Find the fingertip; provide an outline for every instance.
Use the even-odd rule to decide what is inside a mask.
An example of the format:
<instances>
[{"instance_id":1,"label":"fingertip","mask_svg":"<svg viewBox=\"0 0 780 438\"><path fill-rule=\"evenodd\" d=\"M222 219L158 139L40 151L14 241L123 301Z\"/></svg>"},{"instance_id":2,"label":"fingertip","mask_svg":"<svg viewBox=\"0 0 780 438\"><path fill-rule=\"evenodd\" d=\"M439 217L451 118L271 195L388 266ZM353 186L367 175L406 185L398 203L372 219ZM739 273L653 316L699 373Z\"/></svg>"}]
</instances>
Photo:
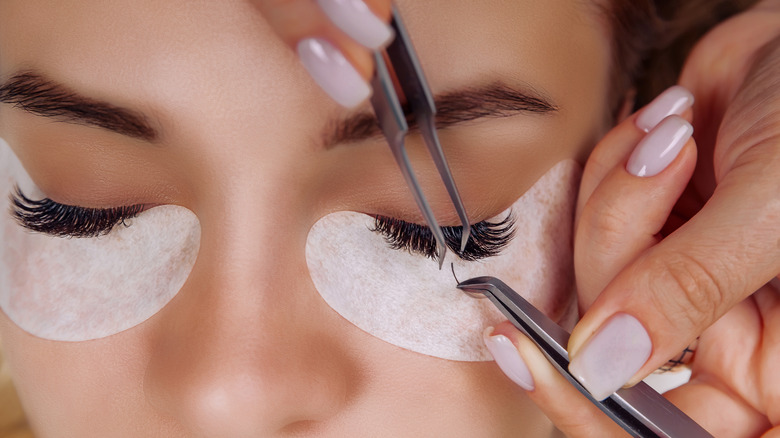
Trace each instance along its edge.
<instances>
[{"instance_id":1,"label":"fingertip","mask_svg":"<svg viewBox=\"0 0 780 438\"><path fill-rule=\"evenodd\" d=\"M621 164L636 151L637 145L645 139L649 133L671 115L675 115L689 123L692 119L694 98L692 93L682 86L673 86L662 93L648 105L623 120L608 133L596 146L589 157L584 171L580 194L580 204L587 200L603 178L617 165Z\"/></svg>"},{"instance_id":2,"label":"fingertip","mask_svg":"<svg viewBox=\"0 0 780 438\"><path fill-rule=\"evenodd\" d=\"M380 18L383 22L389 22L392 14L393 4L392 0L364 0L373 13Z\"/></svg>"},{"instance_id":3,"label":"fingertip","mask_svg":"<svg viewBox=\"0 0 780 438\"><path fill-rule=\"evenodd\" d=\"M283 42L295 50L299 59L311 77L330 98L345 108L354 108L364 103L370 96L372 91L368 81L375 69L371 50L359 42L360 40L369 45L374 46L383 44L392 37L389 27L359 0L317 0L321 7L310 0L296 0L283 2L268 0L253 2ZM352 34L348 33L331 18L335 14L343 23L356 23L361 33L347 26ZM359 18L360 6L355 13L356 6L362 5L363 14L373 19L368 21ZM373 0L380 10L384 11L379 0ZM387 12L381 12L389 17L389 8Z\"/></svg>"},{"instance_id":4,"label":"fingertip","mask_svg":"<svg viewBox=\"0 0 780 438\"><path fill-rule=\"evenodd\" d=\"M626 170L634 176L643 177L652 177L662 172L673 162L693 134L693 127L689 122L676 115L670 115L664 119L656 126L641 140L632 153L626 165Z\"/></svg>"},{"instance_id":5,"label":"fingertip","mask_svg":"<svg viewBox=\"0 0 780 438\"><path fill-rule=\"evenodd\" d=\"M562 376L544 355L535 343L508 322L504 322L488 333L503 336L510 340L514 347L521 357L534 379L534 388L526 393L530 398L556 426L559 430L568 436L614 436L619 433L621 429L580 393L578 389Z\"/></svg>"},{"instance_id":6,"label":"fingertip","mask_svg":"<svg viewBox=\"0 0 780 438\"><path fill-rule=\"evenodd\" d=\"M572 355L569 370L574 377L598 400L602 400L634 379L639 371L647 361L652 351L652 341L647 331L638 319L626 313L619 313L612 316Z\"/></svg>"},{"instance_id":7,"label":"fingertip","mask_svg":"<svg viewBox=\"0 0 780 438\"><path fill-rule=\"evenodd\" d=\"M529 388L523 388L532 393L541 386L549 388L553 385L560 384L563 378L533 341L507 321L495 326L495 329L486 330L485 333L493 337L498 336L508 340L512 345L514 350L518 355L533 382L533 386ZM567 386L573 389L575 387Z\"/></svg>"},{"instance_id":8,"label":"fingertip","mask_svg":"<svg viewBox=\"0 0 780 438\"><path fill-rule=\"evenodd\" d=\"M680 85L676 85L669 88L656 97L651 103L641 110L635 121L637 127L644 132L649 132L659 125L663 120L672 115L681 116L690 110L694 103L694 95L686 88Z\"/></svg>"},{"instance_id":9,"label":"fingertip","mask_svg":"<svg viewBox=\"0 0 780 438\"><path fill-rule=\"evenodd\" d=\"M356 42L369 49L377 50L385 46L392 40L394 33L392 29L386 22L386 18L381 17L366 3L361 0L316 0L317 3L333 24Z\"/></svg>"},{"instance_id":10,"label":"fingertip","mask_svg":"<svg viewBox=\"0 0 780 438\"><path fill-rule=\"evenodd\" d=\"M514 343L505 335L500 333L496 333L493 327L487 327L483 333L483 338L484 342L494 359L496 363L505 375L516 384L527 391L533 391L535 387L534 379L529 369Z\"/></svg>"},{"instance_id":11,"label":"fingertip","mask_svg":"<svg viewBox=\"0 0 780 438\"><path fill-rule=\"evenodd\" d=\"M346 108L354 108L366 100L371 95L371 89L368 84L343 54L335 46L325 39L317 38L305 38L298 42L297 51L300 61L314 81L335 101Z\"/></svg>"}]
</instances>

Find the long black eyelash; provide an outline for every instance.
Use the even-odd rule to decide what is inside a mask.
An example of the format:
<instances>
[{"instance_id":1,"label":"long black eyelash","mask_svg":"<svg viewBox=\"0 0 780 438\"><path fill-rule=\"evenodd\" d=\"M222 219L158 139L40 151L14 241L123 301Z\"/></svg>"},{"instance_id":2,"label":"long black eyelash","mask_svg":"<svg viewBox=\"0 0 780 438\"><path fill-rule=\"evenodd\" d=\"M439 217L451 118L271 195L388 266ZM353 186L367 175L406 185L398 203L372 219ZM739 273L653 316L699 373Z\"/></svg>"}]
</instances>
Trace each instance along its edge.
<instances>
[{"instance_id":1,"label":"long black eyelash","mask_svg":"<svg viewBox=\"0 0 780 438\"><path fill-rule=\"evenodd\" d=\"M460 252L461 237L463 232L460 226L442 228L447 246L462 259L468 261L475 261L496 255L507 246L514 236L515 232L515 221L510 212L501 222L490 222L484 221L471 225L471 236L464 251ZM428 226L423 226L384 216L375 216L375 222L372 231L382 234L391 248L417 253L433 259L436 253L436 245L435 240Z\"/></svg>"},{"instance_id":2,"label":"long black eyelash","mask_svg":"<svg viewBox=\"0 0 780 438\"><path fill-rule=\"evenodd\" d=\"M107 209L87 208L66 205L55 202L47 198L42 200L32 200L25 196L17 186L11 197L12 206L11 208L13 217L24 227L30 230L59 237L89 238L108 234L116 225L136 216L143 210L143 205L137 205Z\"/></svg>"}]
</instances>

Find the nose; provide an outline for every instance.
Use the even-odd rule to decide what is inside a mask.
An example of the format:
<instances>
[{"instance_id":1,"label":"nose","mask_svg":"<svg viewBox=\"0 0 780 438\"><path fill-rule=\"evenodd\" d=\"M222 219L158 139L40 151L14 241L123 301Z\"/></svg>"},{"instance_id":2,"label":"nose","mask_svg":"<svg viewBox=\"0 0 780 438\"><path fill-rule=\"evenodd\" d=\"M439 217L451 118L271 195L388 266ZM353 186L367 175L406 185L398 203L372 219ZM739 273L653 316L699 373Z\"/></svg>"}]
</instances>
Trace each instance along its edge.
<instances>
[{"instance_id":1,"label":"nose","mask_svg":"<svg viewBox=\"0 0 780 438\"><path fill-rule=\"evenodd\" d=\"M279 232L282 225L253 216L253 225L214 217L215 227L201 217L202 235L199 256L187 283L170 304L156 317L151 358L147 368L144 390L151 404L165 416L171 417L194 435L208 437L258 437L315 429L336 415L347 403L348 376L352 375L347 349L339 343L339 332L321 327L339 327L333 320L337 316L324 305L310 281L304 258L305 232Z\"/></svg>"}]
</instances>

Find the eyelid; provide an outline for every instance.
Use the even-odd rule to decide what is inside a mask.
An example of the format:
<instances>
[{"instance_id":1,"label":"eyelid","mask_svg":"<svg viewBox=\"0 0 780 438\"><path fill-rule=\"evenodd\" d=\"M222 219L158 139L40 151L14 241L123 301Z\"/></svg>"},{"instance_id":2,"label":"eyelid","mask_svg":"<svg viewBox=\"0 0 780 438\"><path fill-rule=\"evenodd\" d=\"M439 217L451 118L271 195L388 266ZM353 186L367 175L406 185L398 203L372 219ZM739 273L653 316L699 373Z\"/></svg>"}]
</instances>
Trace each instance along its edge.
<instances>
[{"instance_id":1,"label":"eyelid","mask_svg":"<svg viewBox=\"0 0 780 438\"><path fill-rule=\"evenodd\" d=\"M460 251L462 227L458 226L442 227L446 243L451 250L462 259L466 261L475 261L498 255L513 239L515 234L515 219L510 211L503 220L497 222L483 221L471 225L471 236L464 251ZM411 223L398 219L376 215L373 231L382 234L390 247L399 250L405 250L434 259L436 252L436 243L430 230L427 226Z\"/></svg>"},{"instance_id":2,"label":"eyelid","mask_svg":"<svg viewBox=\"0 0 780 438\"><path fill-rule=\"evenodd\" d=\"M11 213L20 225L32 231L59 237L74 237L78 238L97 237L110 233L113 228L120 223L128 226L125 221L134 217L146 209L145 205L139 204L128 206L102 209L96 208L87 208L62 204L56 202L48 198L36 201L28 198L17 185L11 196Z\"/></svg>"}]
</instances>

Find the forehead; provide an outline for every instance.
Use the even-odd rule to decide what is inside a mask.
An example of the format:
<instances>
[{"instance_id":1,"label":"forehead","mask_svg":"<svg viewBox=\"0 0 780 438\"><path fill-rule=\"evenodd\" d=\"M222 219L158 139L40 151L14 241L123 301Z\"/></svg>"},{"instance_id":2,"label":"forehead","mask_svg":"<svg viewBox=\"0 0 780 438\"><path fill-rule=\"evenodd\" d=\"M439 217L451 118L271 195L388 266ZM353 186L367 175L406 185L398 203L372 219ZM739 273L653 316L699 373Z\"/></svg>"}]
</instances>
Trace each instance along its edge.
<instances>
[{"instance_id":1,"label":"forehead","mask_svg":"<svg viewBox=\"0 0 780 438\"><path fill-rule=\"evenodd\" d=\"M420 41L416 43L420 51L440 68L433 67L430 74L446 76L453 81L488 70L517 77L541 85L569 78L571 65L584 65L590 61L600 62L608 51L607 33L591 3L574 0L523 0L495 1L480 2L466 1L402 2L408 6L405 19Z\"/></svg>"},{"instance_id":2,"label":"forehead","mask_svg":"<svg viewBox=\"0 0 780 438\"><path fill-rule=\"evenodd\" d=\"M190 158L196 167L231 162L231 171L251 167L254 173L261 166L272 175L288 168L262 154L277 154L281 144L302 152L340 115L338 108L319 91L300 65L292 50L282 43L248 0L91 0L52 2L45 0L1 0L0 5L0 79L23 69L35 70L90 97L137 110L159 122L171 156ZM583 0L415 0L398 2L434 94L497 82L537 91L560 108L554 120L543 125L528 118L516 121L512 139L518 139L521 160L502 163L499 170L517 172L518 163L528 172L519 188L526 188L554 163L572 157L582 159L604 130L610 53L608 33L591 2ZM6 134L20 116L4 105L0 105L0 133ZM460 139L482 145L499 135L490 130ZM88 155L98 169L109 169L107 154ZM85 144L87 131L70 131L74 140ZM253 158L236 164L235 155ZM124 148L134 157L141 153L134 148Z\"/></svg>"},{"instance_id":3,"label":"forehead","mask_svg":"<svg viewBox=\"0 0 780 438\"><path fill-rule=\"evenodd\" d=\"M126 77L153 79L174 72L183 79L219 70L228 75L237 58L266 72L289 61L289 51L279 43L246 0L201 1L93 0L54 3L43 0L4 0L0 6L0 74L22 66L40 69L73 81L78 85L105 82L108 77L116 84ZM543 86L545 82L555 82L570 73L570 67L586 60L600 59L608 49L605 33L590 3L579 0L490 0L477 2L465 0L400 0L399 4L428 74L436 85L444 87L487 69L498 75L518 76Z\"/></svg>"}]
</instances>

